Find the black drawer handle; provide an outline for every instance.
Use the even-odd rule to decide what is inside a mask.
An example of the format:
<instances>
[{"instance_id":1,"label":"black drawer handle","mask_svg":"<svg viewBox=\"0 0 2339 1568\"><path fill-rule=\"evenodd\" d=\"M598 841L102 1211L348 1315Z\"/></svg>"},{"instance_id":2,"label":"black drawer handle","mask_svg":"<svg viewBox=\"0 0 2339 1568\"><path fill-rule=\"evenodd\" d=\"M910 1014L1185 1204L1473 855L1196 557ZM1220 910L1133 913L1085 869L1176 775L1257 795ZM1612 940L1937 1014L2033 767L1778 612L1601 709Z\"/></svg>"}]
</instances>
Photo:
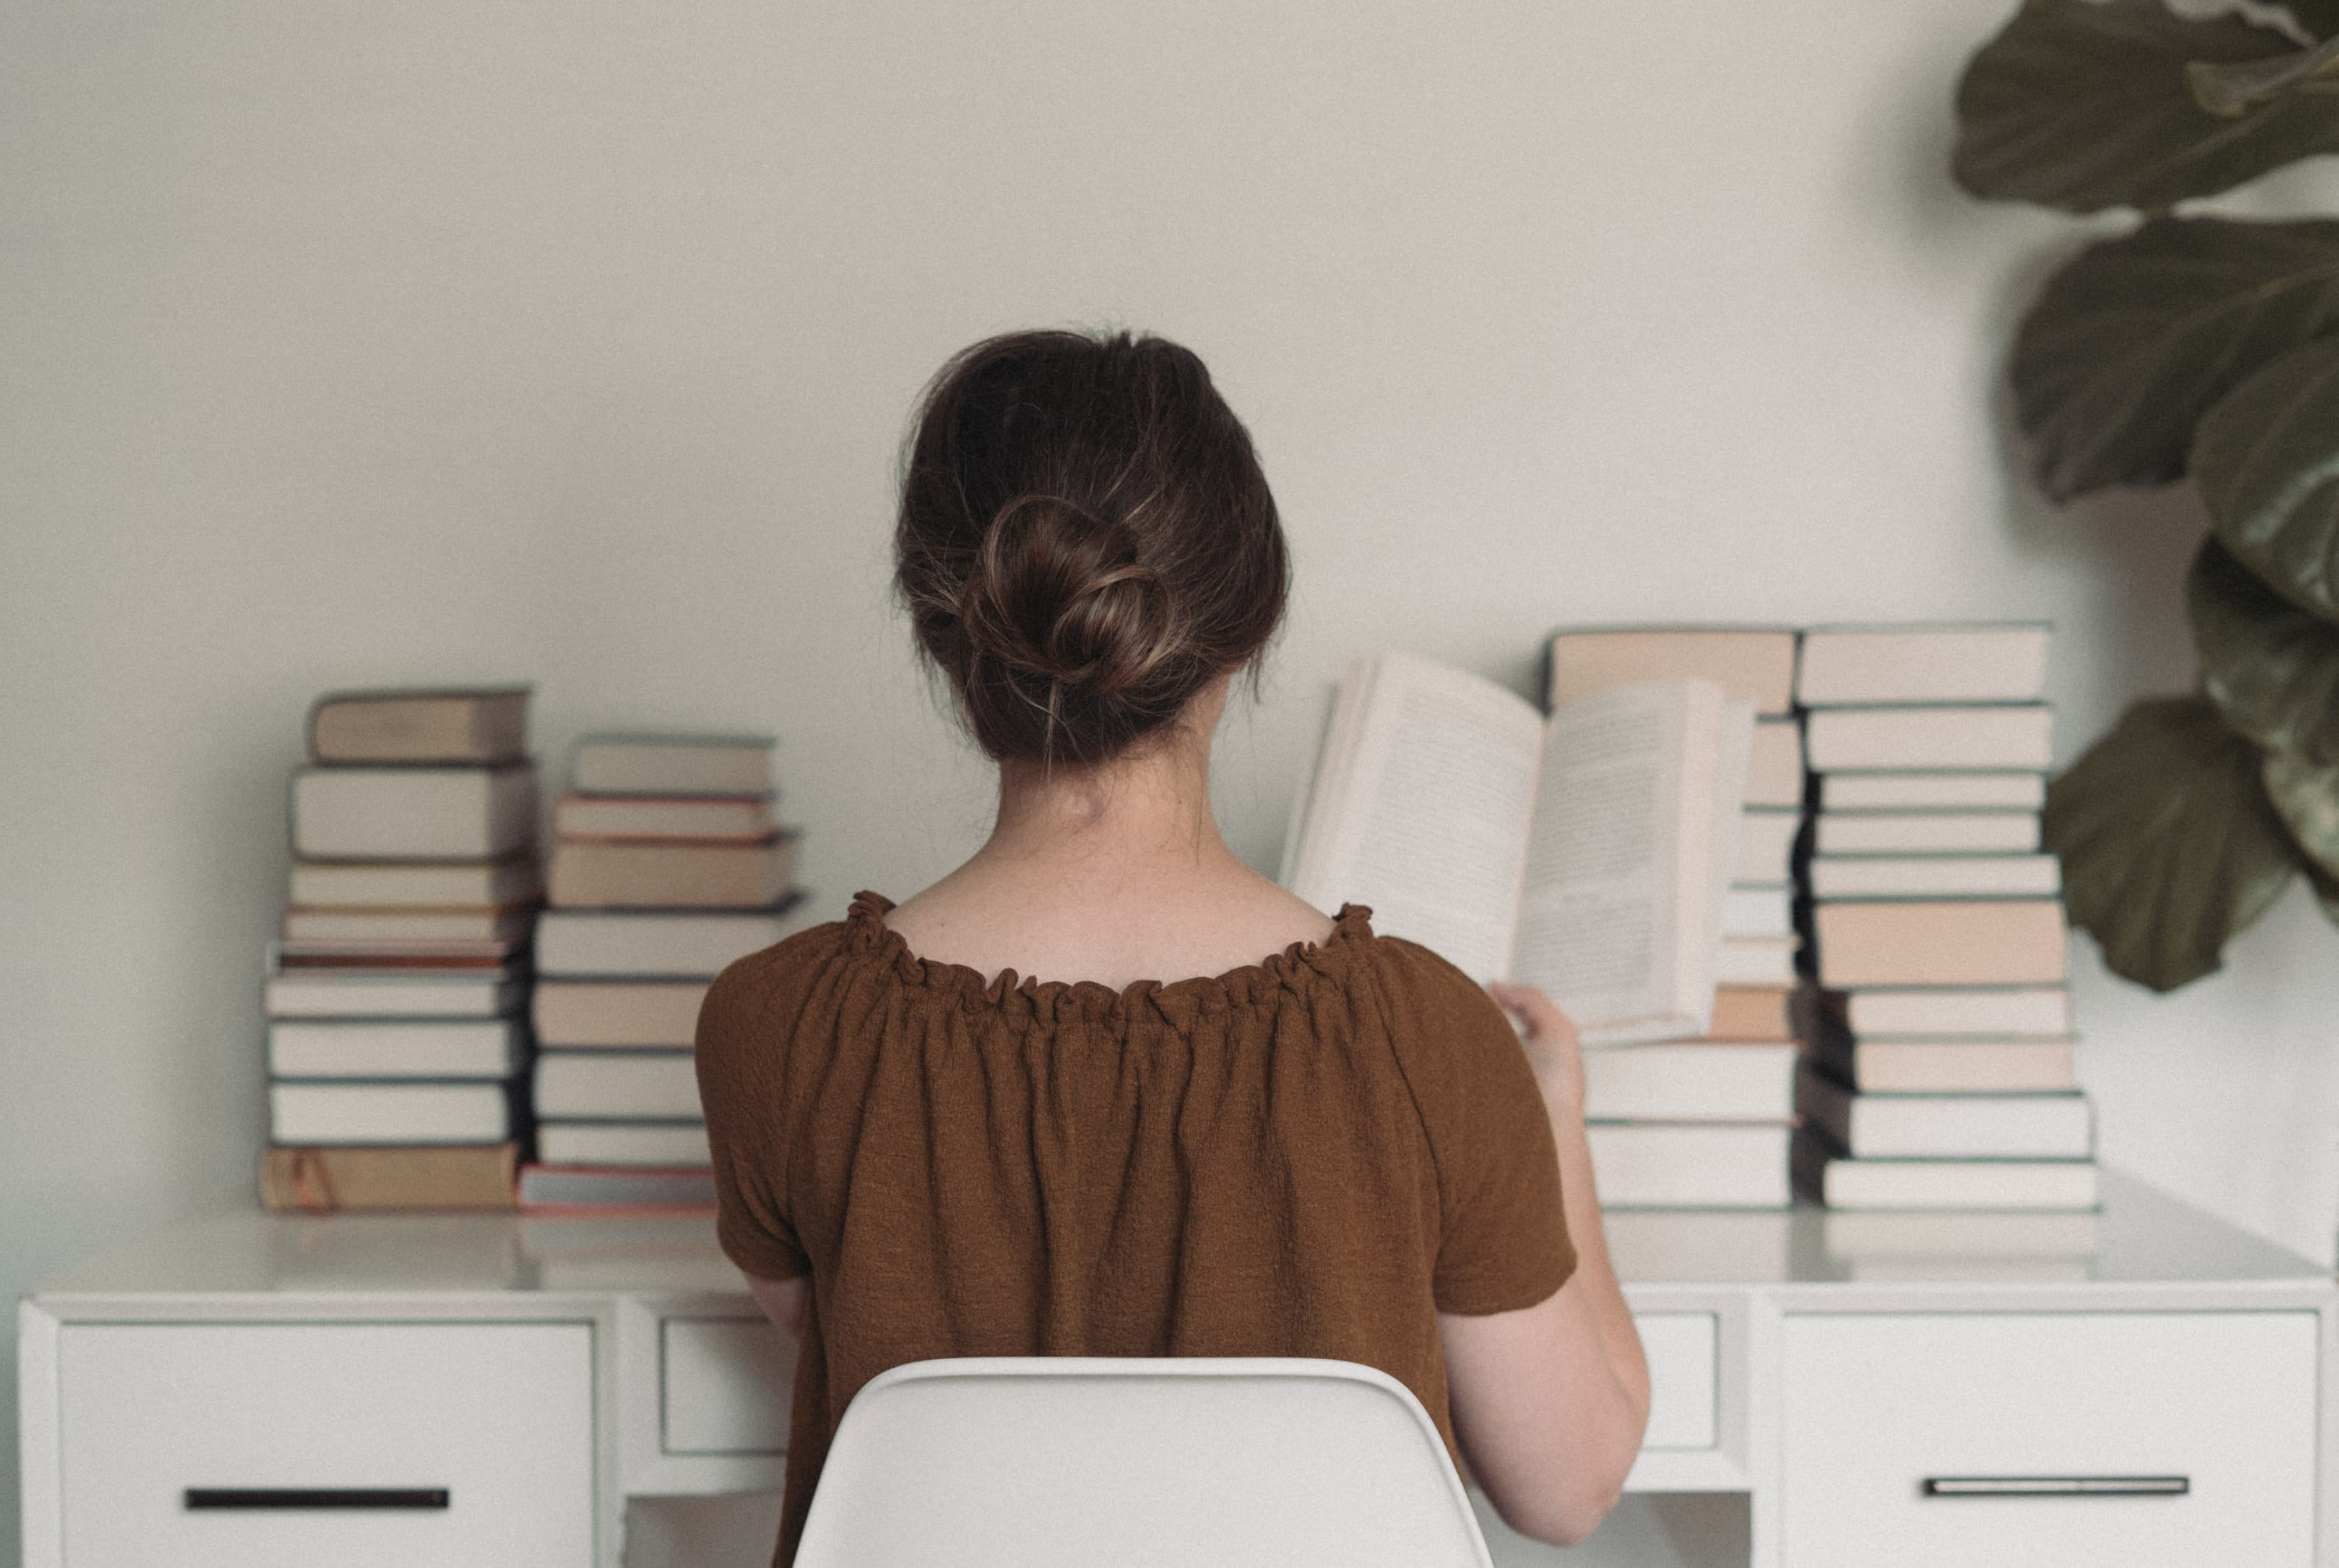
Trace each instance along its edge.
<instances>
[{"instance_id":1,"label":"black drawer handle","mask_svg":"<svg viewBox=\"0 0 2339 1568\"><path fill-rule=\"evenodd\" d=\"M2190 1493L2188 1475L2140 1475L2109 1476L2081 1475L2077 1476L1947 1476L1924 1478L1921 1488L1923 1495L1940 1497L2108 1497L2186 1495Z\"/></svg>"},{"instance_id":2,"label":"black drawer handle","mask_svg":"<svg viewBox=\"0 0 2339 1568\"><path fill-rule=\"evenodd\" d=\"M446 1511L450 1505L450 1491L441 1488L190 1488L184 1491L184 1507L191 1511L221 1510L354 1510Z\"/></svg>"}]
</instances>

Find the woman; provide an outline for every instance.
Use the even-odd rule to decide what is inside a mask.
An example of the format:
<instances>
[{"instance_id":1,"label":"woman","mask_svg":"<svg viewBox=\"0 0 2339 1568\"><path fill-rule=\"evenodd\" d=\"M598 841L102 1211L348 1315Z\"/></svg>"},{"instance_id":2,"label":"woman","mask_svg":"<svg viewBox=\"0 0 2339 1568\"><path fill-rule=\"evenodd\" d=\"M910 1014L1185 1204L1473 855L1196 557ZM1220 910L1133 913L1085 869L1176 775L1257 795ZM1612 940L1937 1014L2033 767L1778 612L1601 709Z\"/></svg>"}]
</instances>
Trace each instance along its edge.
<instances>
[{"instance_id":1,"label":"woman","mask_svg":"<svg viewBox=\"0 0 2339 1568\"><path fill-rule=\"evenodd\" d=\"M737 963L713 988L699 1021L698 1072L716 1168L722 1242L775 1323L801 1337L779 1559L792 1555L834 1427L856 1389L889 1366L945 1355L1328 1356L1382 1367L1414 1391L1508 1523L1561 1543L1586 1535L1616 1499L1647 1416L1646 1365L1604 1249L1581 1119L1581 1064L1569 1024L1537 991L1495 989L1526 1025L1526 1050L1486 991L1426 949L1372 932L1367 910L1321 913L1248 868L1223 844L1209 809L1209 744L1235 675L1252 666L1281 618L1288 568L1275 507L1246 434L1192 353L1158 339L1028 332L977 344L947 365L927 395L908 455L896 535L897 582L919 645L1002 776L995 830L970 862L899 907L864 892L847 915Z\"/></svg>"}]
</instances>

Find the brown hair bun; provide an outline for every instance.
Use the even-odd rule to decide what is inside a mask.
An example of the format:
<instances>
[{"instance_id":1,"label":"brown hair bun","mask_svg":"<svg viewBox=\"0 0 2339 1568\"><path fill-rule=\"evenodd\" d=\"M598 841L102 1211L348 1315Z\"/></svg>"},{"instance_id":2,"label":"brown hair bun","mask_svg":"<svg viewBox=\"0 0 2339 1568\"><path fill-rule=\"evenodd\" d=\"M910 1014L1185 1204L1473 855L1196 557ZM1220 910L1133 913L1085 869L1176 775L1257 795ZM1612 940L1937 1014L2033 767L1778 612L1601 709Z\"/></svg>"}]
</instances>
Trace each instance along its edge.
<instances>
[{"instance_id":1,"label":"brown hair bun","mask_svg":"<svg viewBox=\"0 0 2339 1568\"><path fill-rule=\"evenodd\" d=\"M1159 338L1029 331L990 340L960 353L943 369L924 398L907 453L896 537L896 579L922 651L948 679L975 739L992 758L1100 764L1165 728L1211 680L1254 659L1279 622L1288 588L1288 559L1274 504L1247 434L1191 352Z\"/></svg>"}]
</instances>

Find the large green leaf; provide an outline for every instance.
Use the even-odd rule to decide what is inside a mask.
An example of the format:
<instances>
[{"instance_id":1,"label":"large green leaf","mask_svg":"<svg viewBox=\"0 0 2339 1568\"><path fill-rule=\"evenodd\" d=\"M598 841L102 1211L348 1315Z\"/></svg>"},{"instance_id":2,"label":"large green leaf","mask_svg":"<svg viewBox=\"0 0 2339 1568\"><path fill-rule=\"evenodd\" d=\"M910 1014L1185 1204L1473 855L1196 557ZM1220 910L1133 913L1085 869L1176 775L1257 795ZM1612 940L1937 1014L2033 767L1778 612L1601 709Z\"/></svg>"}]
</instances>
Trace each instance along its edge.
<instances>
[{"instance_id":1,"label":"large green leaf","mask_svg":"<svg viewBox=\"0 0 2339 1568\"><path fill-rule=\"evenodd\" d=\"M2318 764L2292 754L2277 752L2265 754L2263 775L2268 796L2299 849L2327 876L2339 879L2339 764Z\"/></svg>"},{"instance_id":2,"label":"large green leaf","mask_svg":"<svg viewBox=\"0 0 2339 1568\"><path fill-rule=\"evenodd\" d=\"M2314 47L2261 60L2230 63L2193 61L2186 67L2186 79L2196 102L2209 113L2234 118L2293 94L2329 93L2334 77L2339 75L2339 40L2328 40Z\"/></svg>"},{"instance_id":3,"label":"large green leaf","mask_svg":"<svg viewBox=\"0 0 2339 1568\"><path fill-rule=\"evenodd\" d=\"M2190 465L2220 541L2247 567L2290 602L2326 620L2339 621L2339 337L2326 337L2274 360L2235 389L2206 414L2196 434Z\"/></svg>"},{"instance_id":4,"label":"large green leaf","mask_svg":"<svg viewBox=\"0 0 2339 1568\"><path fill-rule=\"evenodd\" d=\"M2186 68L2195 63L2226 66L2298 55L2304 51L2283 33L2229 14L2207 19L2182 18L2158 0L2026 0L2019 12L1970 62L1956 94L1960 132L1953 159L1954 175L1967 189L1982 197L2028 201L2080 213L2124 205L2152 211L2226 190L2304 156L2339 150L2339 98L2295 85L2224 114L2203 107Z\"/></svg>"},{"instance_id":5,"label":"large green leaf","mask_svg":"<svg viewBox=\"0 0 2339 1568\"><path fill-rule=\"evenodd\" d=\"M2187 578L2187 606L2205 690L2231 725L2267 750L2292 753L2307 764L2339 763L2339 627L2304 612L2268 587L2212 537L2205 540Z\"/></svg>"},{"instance_id":6,"label":"large green leaf","mask_svg":"<svg viewBox=\"0 0 2339 1568\"><path fill-rule=\"evenodd\" d=\"M2189 696L2140 701L2070 769L2051 782L2042 824L2046 844L2061 857L2069 919L2097 935L2110 969L2156 991L2171 991L2218 968L2224 943L2265 912L2296 870L2295 851L2261 782L2259 748L2227 726L2206 698Z\"/></svg>"},{"instance_id":7,"label":"large green leaf","mask_svg":"<svg viewBox=\"0 0 2339 1568\"><path fill-rule=\"evenodd\" d=\"M2339 0L2287 0L2284 6L2310 38L2327 40L2339 35Z\"/></svg>"},{"instance_id":8,"label":"large green leaf","mask_svg":"<svg viewBox=\"0 0 2339 1568\"><path fill-rule=\"evenodd\" d=\"M2335 924L2339 924L2339 877L2324 873L2320 868L2310 863L2304 869L2307 873L2315 895L2326 917Z\"/></svg>"},{"instance_id":9,"label":"large green leaf","mask_svg":"<svg viewBox=\"0 0 2339 1568\"><path fill-rule=\"evenodd\" d=\"M2157 219L2117 240L2090 246L2052 278L2020 325L2010 370L2018 422L2030 441L2038 483L2057 501L2109 484L2162 484L2183 477L2196 425L2207 410L2247 377L2305 340L2339 330L2339 221L2271 222Z\"/></svg>"}]
</instances>

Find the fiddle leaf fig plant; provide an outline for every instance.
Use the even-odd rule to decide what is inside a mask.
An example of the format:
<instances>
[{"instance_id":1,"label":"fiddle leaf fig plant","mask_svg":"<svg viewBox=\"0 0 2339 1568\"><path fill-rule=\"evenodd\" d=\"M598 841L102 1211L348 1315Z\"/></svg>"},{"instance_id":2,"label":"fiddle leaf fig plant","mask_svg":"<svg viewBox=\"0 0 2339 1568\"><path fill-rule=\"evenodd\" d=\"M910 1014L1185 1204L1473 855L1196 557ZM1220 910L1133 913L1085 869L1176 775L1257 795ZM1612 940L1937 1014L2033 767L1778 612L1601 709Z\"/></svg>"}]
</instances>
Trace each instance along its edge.
<instances>
[{"instance_id":1,"label":"fiddle leaf fig plant","mask_svg":"<svg viewBox=\"0 0 2339 1568\"><path fill-rule=\"evenodd\" d=\"M2195 485L2210 523L2185 593L2202 680L2196 695L2141 701L2049 788L2043 834L2062 861L2070 919L2097 936L2114 971L2163 991L2217 970L2225 946L2302 873L2339 922L2339 220L2245 221L2177 211L2304 158L2339 152L2339 0L2182 15L2160 0L2028 0L1969 64L1957 92L1956 179L1973 194L2087 214L2127 209L2137 222L2084 248L2048 281L2020 324L2008 367L2014 406L2038 486L2058 503L2112 486Z\"/></svg>"}]
</instances>

